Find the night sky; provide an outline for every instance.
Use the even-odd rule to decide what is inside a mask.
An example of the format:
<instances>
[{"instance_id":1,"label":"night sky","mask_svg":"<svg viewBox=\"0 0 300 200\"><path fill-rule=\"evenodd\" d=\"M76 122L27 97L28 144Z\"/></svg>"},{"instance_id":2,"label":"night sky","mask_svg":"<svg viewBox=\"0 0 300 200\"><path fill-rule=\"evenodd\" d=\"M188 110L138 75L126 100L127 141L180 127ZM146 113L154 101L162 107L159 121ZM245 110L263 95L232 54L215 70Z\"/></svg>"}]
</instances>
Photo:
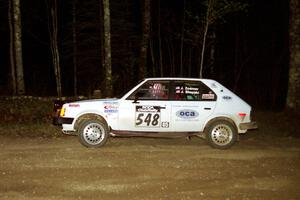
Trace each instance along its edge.
<instances>
[{"instance_id":1,"label":"night sky","mask_svg":"<svg viewBox=\"0 0 300 200\"><path fill-rule=\"evenodd\" d=\"M255 0L243 0L248 4L247 11L239 12L226 16L224 20L213 27L216 35L215 50L215 61L212 67L205 61L204 78L215 79L234 91L252 105L261 108L277 110L284 107L287 90L288 70L288 1L284 0L263 1ZM26 95L41 96L56 96L54 72L52 65L48 31L48 16L45 1L22 1L22 15L23 55ZM112 65L114 80L114 91L115 95L122 93L139 81L136 74L140 40L142 27L142 1L125 0L120 2L111 0ZM178 37L182 26L184 0L159 0L153 0L151 14L152 19L150 36L153 40L153 50L155 57L159 54L157 46L158 21L161 25L162 50L164 69L164 76L198 77L198 63L200 54L194 41L184 41L184 57L185 71L180 74L178 57L179 53L180 41ZM77 46L78 76L79 94L88 95L95 89L103 87L104 72L102 68L101 54L102 18L98 0L90 0L77 2ZM63 96L73 96L72 29L72 1L59 1L59 47L61 60ZM6 0L0 0L0 35L1 39L0 52L0 95L11 95L10 82L9 47L8 6ZM149 50L147 64L148 76L159 75L151 59L151 55ZM195 9L198 5L195 0L186 0L186 10L192 13L197 11L200 16L200 10ZM173 50L175 69L171 69L170 54ZM192 22L188 21L186 26L193 26ZM208 52L205 57L210 57Z\"/></svg>"}]
</instances>

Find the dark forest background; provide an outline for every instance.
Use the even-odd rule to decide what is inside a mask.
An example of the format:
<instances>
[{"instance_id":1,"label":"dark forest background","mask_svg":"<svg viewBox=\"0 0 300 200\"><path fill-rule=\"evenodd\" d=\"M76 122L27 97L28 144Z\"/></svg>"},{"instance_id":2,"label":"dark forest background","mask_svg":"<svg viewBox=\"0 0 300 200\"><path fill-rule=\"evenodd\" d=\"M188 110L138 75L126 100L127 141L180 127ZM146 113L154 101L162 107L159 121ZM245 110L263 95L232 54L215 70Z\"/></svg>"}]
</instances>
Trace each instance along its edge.
<instances>
[{"instance_id":1,"label":"dark forest background","mask_svg":"<svg viewBox=\"0 0 300 200\"><path fill-rule=\"evenodd\" d=\"M244 8L238 11L231 12L221 17L216 23L209 27L203 71L203 78L209 78L217 80L236 93L252 105L259 108L279 110L284 108L287 94L289 61L288 38L289 2L285 0L262 1L256 0L243 0ZM199 73L201 50L201 23L199 19L206 13L201 1L195 0L151 0L151 20L147 54L146 77L199 77ZM100 0L89 0L85 1L58 1L58 40L62 78L62 96L74 96L74 55L77 62L77 69L78 95L90 96L96 88L105 91L103 61L103 15ZM28 1L21 1L22 29L23 60L26 95L39 96L56 96L56 85L53 65L51 56L48 25L49 10L45 1ZM139 63L140 44L143 28L143 7L144 1L138 0L111 0L110 4L113 93L116 96L125 92L139 81L138 71ZM0 0L0 95L11 95L9 45L8 3L4 0ZM73 32L74 2L76 6L76 42L77 54L74 54Z\"/></svg>"}]
</instances>

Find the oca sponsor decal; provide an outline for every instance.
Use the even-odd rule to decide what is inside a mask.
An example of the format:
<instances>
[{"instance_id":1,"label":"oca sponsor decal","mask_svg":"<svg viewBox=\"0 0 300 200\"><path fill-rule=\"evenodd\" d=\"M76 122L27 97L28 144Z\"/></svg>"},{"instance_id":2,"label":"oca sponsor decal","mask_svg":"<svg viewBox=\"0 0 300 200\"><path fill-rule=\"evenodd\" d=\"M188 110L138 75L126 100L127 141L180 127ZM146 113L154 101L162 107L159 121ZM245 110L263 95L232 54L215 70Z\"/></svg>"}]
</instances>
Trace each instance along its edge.
<instances>
[{"instance_id":1,"label":"oca sponsor decal","mask_svg":"<svg viewBox=\"0 0 300 200\"><path fill-rule=\"evenodd\" d=\"M196 110L188 109L183 109L181 110L180 110L176 112L176 116L183 119L193 119L198 117L199 115L199 114Z\"/></svg>"}]
</instances>

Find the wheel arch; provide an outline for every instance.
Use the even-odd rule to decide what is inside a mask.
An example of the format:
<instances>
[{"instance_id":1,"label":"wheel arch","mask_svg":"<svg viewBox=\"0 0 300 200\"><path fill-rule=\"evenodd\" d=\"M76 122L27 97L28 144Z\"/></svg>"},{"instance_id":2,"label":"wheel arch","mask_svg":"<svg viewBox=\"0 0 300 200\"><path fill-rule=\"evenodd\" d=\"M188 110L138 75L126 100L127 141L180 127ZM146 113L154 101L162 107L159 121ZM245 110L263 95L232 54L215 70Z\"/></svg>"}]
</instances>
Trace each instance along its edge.
<instances>
[{"instance_id":1,"label":"wheel arch","mask_svg":"<svg viewBox=\"0 0 300 200\"><path fill-rule=\"evenodd\" d=\"M86 113L84 114L83 114L78 117L77 118L74 124L74 129L77 131L80 124L82 122L86 119L90 119L99 120L105 123L108 128L110 129L110 128L107 122L104 117L96 113Z\"/></svg>"},{"instance_id":2,"label":"wheel arch","mask_svg":"<svg viewBox=\"0 0 300 200\"><path fill-rule=\"evenodd\" d=\"M211 124L217 121L226 121L230 123L235 127L236 131L238 131L238 128L235 122L230 117L224 116L218 116L220 117L216 117L211 119L206 123L204 128L203 131L203 132L207 132L206 131L210 126Z\"/></svg>"}]
</instances>

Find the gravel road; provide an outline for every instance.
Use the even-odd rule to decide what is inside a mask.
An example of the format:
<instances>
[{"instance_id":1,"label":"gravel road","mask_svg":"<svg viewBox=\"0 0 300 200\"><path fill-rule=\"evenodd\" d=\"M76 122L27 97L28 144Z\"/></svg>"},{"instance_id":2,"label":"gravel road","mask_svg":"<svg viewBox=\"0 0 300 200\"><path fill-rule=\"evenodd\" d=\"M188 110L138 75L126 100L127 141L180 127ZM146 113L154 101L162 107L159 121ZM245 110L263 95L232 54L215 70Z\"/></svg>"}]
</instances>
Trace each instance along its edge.
<instances>
[{"instance_id":1,"label":"gravel road","mask_svg":"<svg viewBox=\"0 0 300 200\"><path fill-rule=\"evenodd\" d=\"M194 137L190 140L184 139L124 138L110 138L109 142L102 148L90 149L81 146L76 136L66 136L55 138L23 138L4 136L0 136L0 200L18 200L22 199L38 200L55 200L94 199L109 200L122 199L126 200L169 199L175 200L180 199L224 199L228 200L235 199L300 199L300 138L269 137L271 138L255 137L250 135L242 137L240 141L229 150L221 150L213 149L199 138Z\"/></svg>"}]
</instances>

